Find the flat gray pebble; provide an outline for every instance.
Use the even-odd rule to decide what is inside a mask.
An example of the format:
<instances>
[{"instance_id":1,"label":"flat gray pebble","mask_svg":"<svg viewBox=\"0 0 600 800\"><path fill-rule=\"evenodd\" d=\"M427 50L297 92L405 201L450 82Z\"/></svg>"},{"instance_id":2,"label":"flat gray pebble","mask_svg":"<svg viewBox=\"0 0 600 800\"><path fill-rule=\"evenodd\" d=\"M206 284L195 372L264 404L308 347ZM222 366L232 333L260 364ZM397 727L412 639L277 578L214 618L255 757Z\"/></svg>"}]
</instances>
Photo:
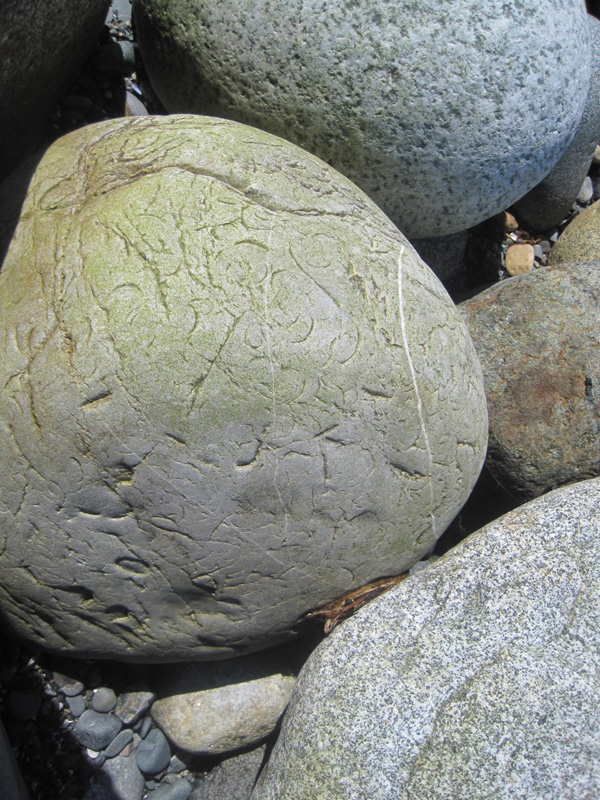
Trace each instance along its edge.
<instances>
[{"instance_id":1,"label":"flat gray pebble","mask_svg":"<svg viewBox=\"0 0 600 800\"><path fill-rule=\"evenodd\" d=\"M113 715L105 714L100 713L91 709L87 709L81 716L75 725L74 734L78 741L86 747L96 751L102 750L108 746L117 735L121 729L122 725L121 721Z\"/></svg>"},{"instance_id":2,"label":"flat gray pebble","mask_svg":"<svg viewBox=\"0 0 600 800\"><path fill-rule=\"evenodd\" d=\"M80 681L58 672L53 672L53 679L59 689L65 696L70 697L80 695L84 690L84 684Z\"/></svg>"},{"instance_id":3,"label":"flat gray pebble","mask_svg":"<svg viewBox=\"0 0 600 800\"><path fill-rule=\"evenodd\" d=\"M146 775L155 775L165 769L169 763L171 758L171 752L169 743L163 733L158 729L153 729L139 745L136 752L137 762L139 768L142 773Z\"/></svg>"},{"instance_id":4,"label":"flat gray pebble","mask_svg":"<svg viewBox=\"0 0 600 800\"><path fill-rule=\"evenodd\" d=\"M106 758L112 758L120 754L125 747L131 742L133 741L134 735L133 731L130 729L125 729L120 732L110 743L106 748L105 753Z\"/></svg>"},{"instance_id":5,"label":"flat gray pebble","mask_svg":"<svg viewBox=\"0 0 600 800\"><path fill-rule=\"evenodd\" d=\"M145 739L150 731L152 724L152 720L148 717L146 717L141 724L138 732L141 739Z\"/></svg>"},{"instance_id":6,"label":"flat gray pebble","mask_svg":"<svg viewBox=\"0 0 600 800\"><path fill-rule=\"evenodd\" d=\"M125 692L120 694L115 708L115 714L127 725L134 725L148 711L154 699L154 694L147 691L136 691L134 692Z\"/></svg>"}]
</instances>

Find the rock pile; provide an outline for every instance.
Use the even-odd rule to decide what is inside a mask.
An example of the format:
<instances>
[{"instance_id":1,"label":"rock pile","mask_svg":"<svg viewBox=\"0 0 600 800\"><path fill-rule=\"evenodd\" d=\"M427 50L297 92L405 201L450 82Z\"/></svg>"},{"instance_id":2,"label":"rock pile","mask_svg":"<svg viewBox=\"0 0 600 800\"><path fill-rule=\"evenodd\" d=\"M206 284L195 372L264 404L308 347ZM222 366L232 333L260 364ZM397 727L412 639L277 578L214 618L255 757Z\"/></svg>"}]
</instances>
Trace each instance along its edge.
<instances>
[{"instance_id":1,"label":"rock pile","mask_svg":"<svg viewBox=\"0 0 600 800\"><path fill-rule=\"evenodd\" d=\"M579 214L597 190L600 157L584 181L597 135L598 27L577 0L477 4L454 0L442 28L439 4L340 3L304 17L302 4L254 4L251 14L238 4L136 0L141 43L158 91L168 105L235 116L305 144L351 173L406 228L400 234L358 189L321 161L280 139L237 123L182 116L115 121L71 135L49 149L36 174L18 171L0 186L0 237L9 253L0 278L0 612L3 626L27 644L0 637L0 713L33 800L248 800L264 763L253 797L451 797L595 798L599 793L597 738L598 512L600 468L598 268L594 208ZM107 116L142 113L132 100L151 97L132 27L112 16L86 68L51 115L49 138ZM267 645L310 629L315 618L339 621L373 593L365 581L404 569L436 547L399 585L335 628L295 677L316 641L296 638L281 651ZM0 779L8 800L28 800L7 744L0 731ZM501 281L456 309L414 250L461 296L467 289ZM436 546L436 539L469 495L484 456L486 388L492 442L483 475L465 508ZM545 175L562 153L556 169L519 205L505 208ZM259 647L266 649L222 661L196 662ZM575 481L505 515L526 498ZM291 695L281 734L274 729ZM175 659L192 660L188 665L151 665ZM450 237L419 239L454 229Z\"/></svg>"}]
</instances>

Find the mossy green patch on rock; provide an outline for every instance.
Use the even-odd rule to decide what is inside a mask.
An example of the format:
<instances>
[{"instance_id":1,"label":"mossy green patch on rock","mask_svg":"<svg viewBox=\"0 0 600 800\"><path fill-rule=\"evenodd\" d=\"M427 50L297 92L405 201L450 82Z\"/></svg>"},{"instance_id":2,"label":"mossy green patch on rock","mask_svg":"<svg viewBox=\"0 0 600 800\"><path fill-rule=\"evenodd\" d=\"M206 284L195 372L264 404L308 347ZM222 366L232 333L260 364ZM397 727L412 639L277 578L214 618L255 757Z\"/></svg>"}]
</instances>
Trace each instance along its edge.
<instances>
[{"instance_id":1,"label":"mossy green patch on rock","mask_svg":"<svg viewBox=\"0 0 600 800\"><path fill-rule=\"evenodd\" d=\"M465 326L440 283L384 215L355 186L318 159L273 136L236 123L198 116L111 120L73 133L53 145L35 173L0 279L0 346L7 355L0 367L0 529L6 542L0 556L0 608L13 631L48 648L83 656L160 661L219 657L262 647L287 637L302 614L376 577L401 572L429 549L467 498L481 466L486 443L487 419L480 369Z\"/></svg>"}]
</instances>

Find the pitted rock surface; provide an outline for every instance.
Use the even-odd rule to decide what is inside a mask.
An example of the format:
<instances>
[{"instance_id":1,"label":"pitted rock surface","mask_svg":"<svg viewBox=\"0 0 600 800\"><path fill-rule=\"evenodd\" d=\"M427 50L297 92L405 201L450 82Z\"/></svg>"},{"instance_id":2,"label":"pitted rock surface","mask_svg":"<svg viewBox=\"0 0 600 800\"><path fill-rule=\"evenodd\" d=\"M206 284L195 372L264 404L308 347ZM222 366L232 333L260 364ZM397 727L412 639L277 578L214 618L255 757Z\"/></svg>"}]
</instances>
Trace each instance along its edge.
<instances>
[{"instance_id":1,"label":"pitted rock surface","mask_svg":"<svg viewBox=\"0 0 600 800\"><path fill-rule=\"evenodd\" d=\"M600 278L600 262L586 264L572 264L538 269L528 274L499 283L460 305L482 365L489 412L489 446L486 464L503 486L519 497L533 497L560 485L600 474Z\"/></svg>"},{"instance_id":2,"label":"pitted rock surface","mask_svg":"<svg viewBox=\"0 0 600 800\"><path fill-rule=\"evenodd\" d=\"M467 538L428 569L423 570L375 600L337 628L313 653L300 673L274 749L252 797L256 800L391 800L467 798L471 800L579 800L600 795L600 740L598 736L600 689L600 479L594 479L558 489L514 510Z\"/></svg>"},{"instance_id":3,"label":"pitted rock surface","mask_svg":"<svg viewBox=\"0 0 600 800\"><path fill-rule=\"evenodd\" d=\"M481 371L464 322L436 277L376 206L350 182L316 158L271 135L232 122L188 116L112 120L75 132L52 145L35 174L0 279L0 470L0 605L9 629L40 646L76 656L161 661L223 657L284 641L303 614L377 577L402 572L431 547L469 495L486 451L487 419Z\"/></svg>"},{"instance_id":4,"label":"pitted rock surface","mask_svg":"<svg viewBox=\"0 0 600 800\"><path fill-rule=\"evenodd\" d=\"M136 0L134 7L139 46L152 84L165 107L173 112L208 113L244 122L284 137L318 155L357 183L409 238L431 237L465 229L508 207L538 183L556 163L573 138L585 105L590 73L589 35L584 0L485 0L426 1L344 0L335 3L276 0L241 3L235 0Z\"/></svg>"},{"instance_id":5,"label":"pitted rock surface","mask_svg":"<svg viewBox=\"0 0 600 800\"><path fill-rule=\"evenodd\" d=\"M515 208L522 222L538 230L545 230L560 223L568 214L579 194L589 169L598 142L600 131L600 21L591 15L588 18L590 33L590 82L587 98L582 117L573 140L558 162L544 180L517 202ZM573 261L583 260L576 257Z\"/></svg>"}]
</instances>

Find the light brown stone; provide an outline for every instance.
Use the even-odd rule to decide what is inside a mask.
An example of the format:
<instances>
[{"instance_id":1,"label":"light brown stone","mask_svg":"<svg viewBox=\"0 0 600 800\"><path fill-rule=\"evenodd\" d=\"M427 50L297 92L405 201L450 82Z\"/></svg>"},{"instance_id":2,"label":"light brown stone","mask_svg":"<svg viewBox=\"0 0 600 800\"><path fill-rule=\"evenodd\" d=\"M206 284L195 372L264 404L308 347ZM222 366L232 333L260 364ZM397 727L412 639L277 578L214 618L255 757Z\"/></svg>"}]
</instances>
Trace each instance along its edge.
<instances>
[{"instance_id":1,"label":"light brown stone","mask_svg":"<svg viewBox=\"0 0 600 800\"><path fill-rule=\"evenodd\" d=\"M505 261L506 270L510 276L520 275L529 272L533 269L534 261L534 249L532 245L519 243L510 246L507 251Z\"/></svg>"}]
</instances>

